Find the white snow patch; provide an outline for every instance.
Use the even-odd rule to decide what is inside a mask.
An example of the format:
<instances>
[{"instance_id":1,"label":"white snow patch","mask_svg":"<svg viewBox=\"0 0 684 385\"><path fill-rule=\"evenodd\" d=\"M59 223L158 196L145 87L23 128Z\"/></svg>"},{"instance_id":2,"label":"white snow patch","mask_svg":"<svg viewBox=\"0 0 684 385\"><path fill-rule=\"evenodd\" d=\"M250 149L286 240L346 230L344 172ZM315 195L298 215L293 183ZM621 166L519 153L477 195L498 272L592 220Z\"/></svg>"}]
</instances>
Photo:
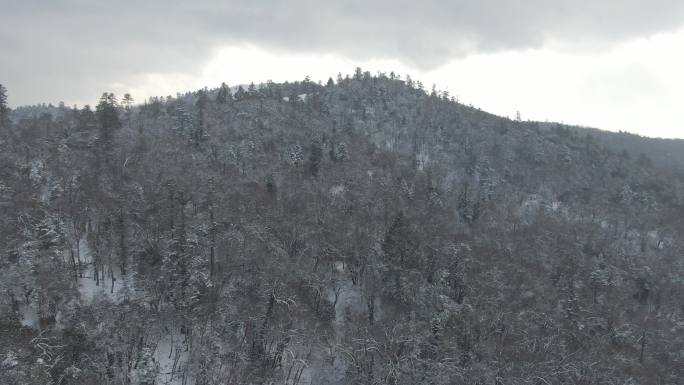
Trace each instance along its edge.
<instances>
[{"instance_id":1,"label":"white snow patch","mask_svg":"<svg viewBox=\"0 0 684 385\"><path fill-rule=\"evenodd\" d=\"M5 370L10 369L18 365L18 363L17 356L12 351L8 351L6 355L4 360L0 363L0 369L1 369Z\"/></svg>"},{"instance_id":2,"label":"white snow patch","mask_svg":"<svg viewBox=\"0 0 684 385\"><path fill-rule=\"evenodd\" d=\"M79 277L77 280L78 289L81 300L90 303L99 298L105 298L113 302L121 302L131 290L128 290L132 285L130 276L122 277L119 270L115 268L107 268L104 273L100 270L100 280L98 286L95 277L95 271L92 265L92 259L90 249L87 241L84 237L79 244L79 253L82 263L88 266L83 277ZM114 278L114 282L112 286L112 275Z\"/></svg>"},{"instance_id":3,"label":"white snow patch","mask_svg":"<svg viewBox=\"0 0 684 385\"><path fill-rule=\"evenodd\" d=\"M78 244L78 254L82 262L85 260L91 260L91 251L88 244L87 240L84 236Z\"/></svg>"},{"instance_id":4,"label":"white snow patch","mask_svg":"<svg viewBox=\"0 0 684 385\"><path fill-rule=\"evenodd\" d=\"M334 327L337 341L340 342L345 332L345 327L348 314L361 314L365 315L367 312L366 299L360 286L354 285L349 281L342 281L338 300L335 307L335 314ZM380 307L376 297L375 314L375 319L379 320ZM334 293L331 289L327 295L329 301L334 302L335 298ZM335 266L338 270L342 269L341 262L337 262Z\"/></svg>"},{"instance_id":5,"label":"white snow patch","mask_svg":"<svg viewBox=\"0 0 684 385\"><path fill-rule=\"evenodd\" d=\"M190 383L188 380L187 364L189 359L189 348L186 336L174 331L161 337L154 353L154 358L159 366L159 372L156 383L162 385L177 385Z\"/></svg>"},{"instance_id":6,"label":"white snow patch","mask_svg":"<svg viewBox=\"0 0 684 385\"><path fill-rule=\"evenodd\" d=\"M331 195L336 196L341 194L344 193L346 189L345 186L340 184L341 185L336 185L331 187L330 190Z\"/></svg>"},{"instance_id":7,"label":"white snow patch","mask_svg":"<svg viewBox=\"0 0 684 385\"><path fill-rule=\"evenodd\" d=\"M19 312L21 316L21 321L22 326L36 328L38 325L39 316L38 315L38 310L35 304L35 301L33 301L28 305L22 303L19 308Z\"/></svg>"},{"instance_id":8,"label":"white snow patch","mask_svg":"<svg viewBox=\"0 0 684 385\"><path fill-rule=\"evenodd\" d=\"M417 165L420 171L423 171L425 167L429 166L430 160L430 156L426 151L422 151L417 154L416 161L417 159Z\"/></svg>"},{"instance_id":9,"label":"white snow patch","mask_svg":"<svg viewBox=\"0 0 684 385\"><path fill-rule=\"evenodd\" d=\"M114 302L121 302L124 298L126 290L125 289L124 280L116 270L112 271L106 271L105 277L100 278L99 286L98 287L93 268L91 267L83 278L77 278L78 290L82 301L91 302L98 298L105 298ZM111 277L113 272L114 279L113 288Z\"/></svg>"}]
</instances>

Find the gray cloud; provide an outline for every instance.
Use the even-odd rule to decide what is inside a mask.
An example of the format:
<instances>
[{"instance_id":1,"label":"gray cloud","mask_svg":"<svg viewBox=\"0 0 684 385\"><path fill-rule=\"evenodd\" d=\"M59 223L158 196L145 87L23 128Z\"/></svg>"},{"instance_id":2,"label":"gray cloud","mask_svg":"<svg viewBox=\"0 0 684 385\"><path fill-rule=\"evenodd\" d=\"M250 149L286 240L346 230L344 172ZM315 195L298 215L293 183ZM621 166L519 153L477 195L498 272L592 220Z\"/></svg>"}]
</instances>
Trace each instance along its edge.
<instances>
[{"instance_id":1,"label":"gray cloud","mask_svg":"<svg viewBox=\"0 0 684 385\"><path fill-rule=\"evenodd\" d=\"M251 43L271 50L305 52L337 53L354 59L396 58L413 67L424 69L433 68L453 58L476 53L537 48L551 41L570 49L590 49L606 46L632 38L677 28L684 23L684 2L677 0L418 0L342 1L285 0L182 1L168 0L132 1L53 0L35 1L29 0L4 4L0 17L0 82L6 83L16 104L63 98L93 100L105 85L150 72L171 72L194 73L210 58L212 49L218 46L239 43Z\"/></svg>"}]
</instances>

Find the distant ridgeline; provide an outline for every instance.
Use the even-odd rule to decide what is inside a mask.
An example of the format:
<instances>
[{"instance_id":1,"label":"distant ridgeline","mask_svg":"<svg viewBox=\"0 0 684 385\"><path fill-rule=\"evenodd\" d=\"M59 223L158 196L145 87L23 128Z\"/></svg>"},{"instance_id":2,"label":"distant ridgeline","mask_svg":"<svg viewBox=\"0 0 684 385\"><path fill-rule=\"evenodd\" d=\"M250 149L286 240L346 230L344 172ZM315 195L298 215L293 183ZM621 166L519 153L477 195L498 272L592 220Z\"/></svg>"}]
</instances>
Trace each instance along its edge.
<instances>
[{"instance_id":1,"label":"distant ridgeline","mask_svg":"<svg viewBox=\"0 0 684 385\"><path fill-rule=\"evenodd\" d=\"M505 119L456 102L450 95L393 73L372 75L359 69L352 75L331 79L324 85L305 81L207 89L134 103L131 97L105 93L95 107L37 106L6 109L6 90L0 88L0 336L0 383L17 384L678 384L684 375L684 143L546 123Z\"/></svg>"},{"instance_id":2,"label":"distant ridgeline","mask_svg":"<svg viewBox=\"0 0 684 385\"><path fill-rule=\"evenodd\" d=\"M572 126L567 126L556 123L539 123L540 129L563 129L570 130L581 136L587 135L592 136L597 140L614 151L621 152L625 154L640 158L642 162L652 162L658 166L666 168L677 168L684 169L684 139L669 139L645 137L626 132L613 132L600 130L592 128Z\"/></svg>"}]
</instances>

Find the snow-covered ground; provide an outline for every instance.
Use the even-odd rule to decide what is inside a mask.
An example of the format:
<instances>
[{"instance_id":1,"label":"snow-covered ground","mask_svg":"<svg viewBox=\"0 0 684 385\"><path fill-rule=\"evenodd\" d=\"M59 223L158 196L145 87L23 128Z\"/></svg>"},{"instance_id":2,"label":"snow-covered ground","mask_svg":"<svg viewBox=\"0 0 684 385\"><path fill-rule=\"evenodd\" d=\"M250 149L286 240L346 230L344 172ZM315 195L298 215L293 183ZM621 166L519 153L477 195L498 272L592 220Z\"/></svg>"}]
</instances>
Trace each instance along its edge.
<instances>
[{"instance_id":1,"label":"snow-covered ground","mask_svg":"<svg viewBox=\"0 0 684 385\"><path fill-rule=\"evenodd\" d=\"M35 300L28 305L23 302L19 307L19 312L21 316L21 322L22 326L33 328L37 328L39 324L39 319L37 305Z\"/></svg>"},{"instance_id":2,"label":"snow-covered ground","mask_svg":"<svg viewBox=\"0 0 684 385\"><path fill-rule=\"evenodd\" d=\"M159 366L159 372L156 383L160 385L172 385L191 384L186 368L189 358L189 347L185 335L180 334L177 330L173 329L168 333L161 336L153 355L154 359Z\"/></svg>"},{"instance_id":3,"label":"snow-covered ground","mask_svg":"<svg viewBox=\"0 0 684 385\"><path fill-rule=\"evenodd\" d=\"M125 291L123 287L125 282L117 272L113 271L115 280L112 286L111 276L108 272L104 278L101 277L98 287L93 268L89 267L83 277L84 278L78 278L78 289L81 301L88 303L92 303L95 299L107 299L114 302L120 302L123 300Z\"/></svg>"},{"instance_id":4,"label":"snow-covered ground","mask_svg":"<svg viewBox=\"0 0 684 385\"><path fill-rule=\"evenodd\" d=\"M91 252L85 237L79 242L79 254L81 259L81 263L87 267L82 277L77 278L77 282L79 295L81 302L90 303L97 299L106 299L115 302L121 302L129 290L126 289L131 288L130 277L121 277L120 272L116 269L106 270L103 275L100 271L100 281L98 286L95 274ZM112 275L115 279L112 285Z\"/></svg>"},{"instance_id":5,"label":"snow-covered ground","mask_svg":"<svg viewBox=\"0 0 684 385\"><path fill-rule=\"evenodd\" d=\"M336 338L339 342L344 335L346 321L349 314L361 315L365 316L367 312L366 298L360 285L354 285L350 280L344 279L340 281L341 289L339 293L339 297L335 307L335 328ZM380 298L375 298L375 306L374 319L379 320L381 316ZM345 274L343 262L339 261L335 263L335 269L341 274ZM334 292L331 289L328 293L328 300L335 302Z\"/></svg>"}]
</instances>

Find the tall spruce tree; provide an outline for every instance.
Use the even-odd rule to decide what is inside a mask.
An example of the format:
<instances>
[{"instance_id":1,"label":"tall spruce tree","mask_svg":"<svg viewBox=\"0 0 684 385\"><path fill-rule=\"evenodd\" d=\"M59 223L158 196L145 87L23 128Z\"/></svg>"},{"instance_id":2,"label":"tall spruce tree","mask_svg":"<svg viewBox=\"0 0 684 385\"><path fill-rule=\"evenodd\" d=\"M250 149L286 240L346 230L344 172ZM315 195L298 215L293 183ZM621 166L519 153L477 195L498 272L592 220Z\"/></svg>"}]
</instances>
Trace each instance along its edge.
<instances>
[{"instance_id":1,"label":"tall spruce tree","mask_svg":"<svg viewBox=\"0 0 684 385\"><path fill-rule=\"evenodd\" d=\"M105 144L111 142L113 132L121 127L121 122L119 116L117 99L113 93L107 93L103 93L97 106L96 107L96 115L100 125L100 140L102 144Z\"/></svg>"},{"instance_id":2,"label":"tall spruce tree","mask_svg":"<svg viewBox=\"0 0 684 385\"><path fill-rule=\"evenodd\" d=\"M9 120L9 113L10 111L7 105L7 89L0 83L0 127L3 127L8 124Z\"/></svg>"}]
</instances>

